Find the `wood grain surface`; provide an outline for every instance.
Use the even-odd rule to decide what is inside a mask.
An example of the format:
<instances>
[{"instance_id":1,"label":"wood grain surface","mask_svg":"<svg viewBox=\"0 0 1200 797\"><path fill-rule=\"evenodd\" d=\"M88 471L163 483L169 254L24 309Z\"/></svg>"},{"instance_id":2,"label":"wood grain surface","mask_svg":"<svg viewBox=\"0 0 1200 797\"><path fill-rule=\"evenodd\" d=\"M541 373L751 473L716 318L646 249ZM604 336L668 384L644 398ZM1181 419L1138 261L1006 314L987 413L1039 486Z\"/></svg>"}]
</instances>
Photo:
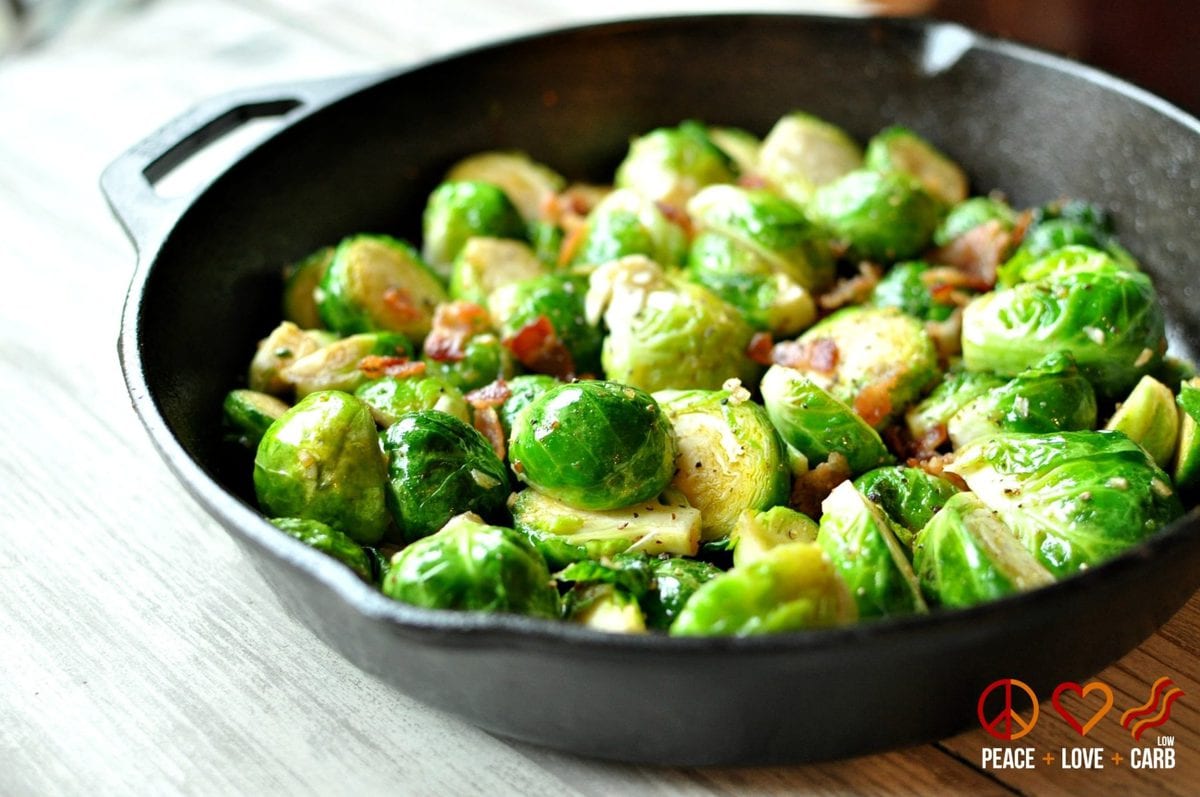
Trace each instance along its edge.
<instances>
[{"instance_id":1,"label":"wood grain surface","mask_svg":"<svg viewBox=\"0 0 1200 797\"><path fill-rule=\"evenodd\" d=\"M0 306L0 688L0 794L627 794L1197 793L1200 783L1200 602L1196 598L1164 628L1098 678L1111 685L1121 710L1144 701L1155 678L1170 674L1186 693L1162 733L1174 735L1178 768L1156 773L1107 764L1102 773L1043 766L1029 773L983 772L979 752L992 742L980 729L936 744L849 761L789 768L683 770L625 766L587 760L501 740L407 698L356 670L289 618L219 526L196 507L159 461L128 404L115 355L119 310L135 257L96 189L99 172L123 149L200 99L232 89L403 64L485 40L592 18L719 7L713 3L611 0L592 8L562 0L347 3L330 0L176 0L150 3L104 3L85 11L48 43L0 61L0 255L4 288ZM1082 742L1045 702L1042 721L1026 741L1041 754ZM1110 717L1086 738L1111 754L1133 745L1126 732ZM795 9L795 1L756 4L756 8ZM861 11L859 4L828 2L816 6Z\"/></svg>"}]
</instances>

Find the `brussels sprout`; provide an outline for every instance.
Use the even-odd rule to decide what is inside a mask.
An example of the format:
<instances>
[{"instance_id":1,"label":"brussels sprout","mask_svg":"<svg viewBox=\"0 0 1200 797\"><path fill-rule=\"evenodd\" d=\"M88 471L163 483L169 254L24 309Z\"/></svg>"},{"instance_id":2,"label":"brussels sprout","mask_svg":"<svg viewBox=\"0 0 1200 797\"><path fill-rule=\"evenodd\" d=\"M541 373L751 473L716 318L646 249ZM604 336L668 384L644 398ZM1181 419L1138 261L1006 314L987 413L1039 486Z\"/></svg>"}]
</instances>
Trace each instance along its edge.
<instances>
[{"instance_id":1,"label":"brussels sprout","mask_svg":"<svg viewBox=\"0 0 1200 797\"><path fill-rule=\"evenodd\" d=\"M630 190L617 190L605 197L588 215L584 229L570 253L569 263L580 265L599 265L630 255L640 254L664 265L678 265L683 263L688 248L687 236L683 228L668 218L654 202Z\"/></svg>"},{"instance_id":2,"label":"brussels sprout","mask_svg":"<svg viewBox=\"0 0 1200 797\"><path fill-rule=\"evenodd\" d=\"M509 396L498 409L499 418L506 438L510 437L517 415L538 397L561 384L556 378L540 374L517 376L507 381L506 386L509 392Z\"/></svg>"},{"instance_id":3,"label":"brussels sprout","mask_svg":"<svg viewBox=\"0 0 1200 797\"><path fill-rule=\"evenodd\" d=\"M1106 213L1097 207L1081 201L1069 201L1065 203L1052 203L1037 210L1015 254L1001 270L1002 277L1021 268L1025 264L1041 258L1059 249L1076 245L1104 251L1129 270L1137 270L1136 260L1112 238L1112 224Z\"/></svg>"},{"instance_id":4,"label":"brussels sprout","mask_svg":"<svg viewBox=\"0 0 1200 797\"><path fill-rule=\"evenodd\" d=\"M698 549L701 516L699 510L689 506L682 496L672 492L619 509L598 511L578 509L532 489L527 489L517 494L511 506L515 527L528 536L552 567L561 568L577 561L615 555L624 551L660 554L695 555Z\"/></svg>"},{"instance_id":5,"label":"brussels sprout","mask_svg":"<svg viewBox=\"0 0 1200 797\"><path fill-rule=\"evenodd\" d=\"M391 358L408 358L413 354L408 339L400 333L375 332L352 335L322 347L294 361L281 372L281 378L294 387L297 397L303 397L311 393L324 390L338 390L351 392L370 379L362 367L364 358L372 357Z\"/></svg>"},{"instance_id":6,"label":"brussels sprout","mask_svg":"<svg viewBox=\"0 0 1200 797\"><path fill-rule=\"evenodd\" d=\"M734 568L700 586L689 598L670 628L672 636L744 636L828 627L853 622L857 617L855 603L846 586L819 546L814 543L797 543L775 547L749 565Z\"/></svg>"},{"instance_id":7,"label":"brussels sprout","mask_svg":"<svg viewBox=\"0 0 1200 797\"><path fill-rule=\"evenodd\" d=\"M961 477L989 508L995 511L1036 559L1058 578L1100 563L1122 552L1180 516L1183 510L1166 474L1159 470L1143 449L1119 431L1080 431L1049 434L1000 434L974 441L956 452L955 459L944 469Z\"/></svg>"},{"instance_id":8,"label":"brussels sprout","mask_svg":"<svg viewBox=\"0 0 1200 797\"><path fill-rule=\"evenodd\" d=\"M552 169L534 161L524 152L491 151L476 154L462 160L453 166L445 179L451 183L467 181L489 183L500 188L516 208L525 221L530 223L540 218L543 206L547 199L565 188L566 180Z\"/></svg>"},{"instance_id":9,"label":"brussels sprout","mask_svg":"<svg viewBox=\"0 0 1200 797\"><path fill-rule=\"evenodd\" d=\"M505 342L523 364L531 370L568 378L583 373L597 374L600 366L599 358L603 336L598 326L587 322L584 302L589 282L584 276L564 274L550 274L513 284L508 313L497 318ZM548 323L549 330L543 329L536 335L536 340L524 340L525 330L537 330L538 325ZM541 336L548 330L549 337Z\"/></svg>"},{"instance_id":10,"label":"brussels sprout","mask_svg":"<svg viewBox=\"0 0 1200 797\"><path fill-rule=\"evenodd\" d=\"M737 378L747 385L756 382L761 367L746 356L746 348L754 332L736 311L703 286L664 277L659 266L643 258L632 257L604 265L592 274L586 304L589 318L595 318L601 310L609 333L603 344L601 362L608 378L650 391L665 389L718 389L730 378Z\"/></svg>"},{"instance_id":11,"label":"brussels sprout","mask_svg":"<svg viewBox=\"0 0 1200 797\"><path fill-rule=\"evenodd\" d=\"M891 457L878 433L849 407L818 386L805 374L786 366L772 365L760 384L766 413L784 441L803 456L807 462L815 464L826 461L832 453L839 453L845 457L852 473L860 473L890 461Z\"/></svg>"},{"instance_id":12,"label":"brussels sprout","mask_svg":"<svg viewBox=\"0 0 1200 797\"><path fill-rule=\"evenodd\" d=\"M271 518L269 522L292 537L315 549L320 551L343 563L358 575L365 582L374 584L374 571L371 558L361 546L344 533L320 521L302 518Z\"/></svg>"},{"instance_id":13,"label":"brussels sprout","mask_svg":"<svg viewBox=\"0 0 1200 797\"><path fill-rule=\"evenodd\" d=\"M1160 468L1167 468L1175 454L1179 428L1179 420L1175 397L1171 390L1153 377L1144 376L1137 384L1127 398L1118 408L1106 425L1105 429L1121 431L1132 440L1142 446ZM1021 431L1039 431L1035 430L1016 430Z\"/></svg>"},{"instance_id":14,"label":"brussels sprout","mask_svg":"<svg viewBox=\"0 0 1200 797\"><path fill-rule=\"evenodd\" d=\"M324 247L298 262L287 267L284 274L283 317L305 329L314 329L322 327L323 323L317 307L315 292L334 256L335 249L331 247Z\"/></svg>"},{"instance_id":15,"label":"brussels sprout","mask_svg":"<svg viewBox=\"0 0 1200 797\"><path fill-rule=\"evenodd\" d=\"M439 377L465 393L482 387L498 379L507 379L513 376L515 368L511 354L497 335L488 332L471 336L464 345L461 358L455 359L436 359L427 350L422 359L426 364L428 375Z\"/></svg>"},{"instance_id":16,"label":"brussels sprout","mask_svg":"<svg viewBox=\"0 0 1200 797\"><path fill-rule=\"evenodd\" d=\"M1180 386L1177 402L1179 406L1179 432L1175 468L1173 473L1175 484L1182 489L1190 489L1200 483L1200 435L1196 432L1200 423L1200 378L1192 378Z\"/></svg>"},{"instance_id":17,"label":"brussels sprout","mask_svg":"<svg viewBox=\"0 0 1200 797\"><path fill-rule=\"evenodd\" d=\"M914 536L938 513L951 497L959 492L958 488L945 479L930 474L918 468L895 466L874 469L854 480L853 485L862 496L880 508L892 523L892 530L899 541L907 548L911 548Z\"/></svg>"},{"instance_id":18,"label":"brussels sprout","mask_svg":"<svg viewBox=\"0 0 1200 797\"><path fill-rule=\"evenodd\" d=\"M414 542L394 556L382 587L384 594L395 600L423 607L521 614L552 619L559 616L559 599L544 560L522 535L511 529L486 524L476 515L465 513L450 520L436 533Z\"/></svg>"},{"instance_id":19,"label":"brussels sprout","mask_svg":"<svg viewBox=\"0 0 1200 797\"><path fill-rule=\"evenodd\" d=\"M789 275L774 270L765 258L731 238L711 233L701 233L695 237L689 255L689 275L692 280L706 287L741 313L744 319L755 329L767 330L780 337L795 335L812 324L818 314L813 296Z\"/></svg>"},{"instance_id":20,"label":"brussels sprout","mask_svg":"<svg viewBox=\"0 0 1200 797\"><path fill-rule=\"evenodd\" d=\"M311 393L282 415L264 434L255 456L253 480L259 505L269 515L317 520L342 531L361 544L379 541L390 523L385 501L385 465L374 422L366 405L350 395L336 390Z\"/></svg>"},{"instance_id":21,"label":"brussels sprout","mask_svg":"<svg viewBox=\"0 0 1200 797\"><path fill-rule=\"evenodd\" d=\"M1012 377L1056 351L1070 352L1080 369L1102 395L1114 397L1130 389L1142 375L1156 368L1166 347L1163 312L1147 275L1109 267L1098 271L1057 275L978 297L964 309L962 338L964 363L970 370L987 370Z\"/></svg>"},{"instance_id":22,"label":"brussels sprout","mask_svg":"<svg viewBox=\"0 0 1200 797\"><path fill-rule=\"evenodd\" d=\"M647 629L645 617L639 604L635 597L609 584L599 583L576 585L562 599L565 620L596 630L611 633L645 633Z\"/></svg>"},{"instance_id":23,"label":"brussels sprout","mask_svg":"<svg viewBox=\"0 0 1200 797\"><path fill-rule=\"evenodd\" d=\"M1033 282L1050 277L1054 278L1083 273L1098 273L1116 270L1138 271L1137 267L1120 261L1108 254L1090 246L1068 245L1053 250L1036 258L1015 256L998 269L998 278L1001 285L1008 287L1024 282Z\"/></svg>"},{"instance_id":24,"label":"brussels sprout","mask_svg":"<svg viewBox=\"0 0 1200 797\"><path fill-rule=\"evenodd\" d=\"M915 319L893 308L849 307L836 312L808 330L797 341L801 351L828 350L832 352L830 367L809 357L800 370L818 386L849 406L875 428L880 429L917 399L939 374L936 350L923 325Z\"/></svg>"},{"instance_id":25,"label":"brussels sprout","mask_svg":"<svg viewBox=\"0 0 1200 797\"><path fill-rule=\"evenodd\" d=\"M736 170L729 156L713 143L705 126L697 121L687 121L675 128L660 128L632 140L628 154L616 170L615 187L634 190L647 199L682 209L689 198L707 184L732 182L736 177Z\"/></svg>"},{"instance_id":26,"label":"brussels sprout","mask_svg":"<svg viewBox=\"0 0 1200 797\"><path fill-rule=\"evenodd\" d=\"M947 430L954 447L958 448L979 437L998 432L1046 433L1056 431L1087 430L1095 428L1097 420L1097 404L1094 390L1088 380L1081 376L1069 354L1056 352L1001 386L992 389L959 409L948 421ZM1174 416L1172 397L1167 390L1167 407Z\"/></svg>"},{"instance_id":27,"label":"brussels sprout","mask_svg":"<svg viewBox=\"0 0 1200 797\"><path fill-rule=\"evenodd\" d=\"M785 506L777 506L765 511L744 510L739 516L730 537L730 542L733 547L733 567L743 567L761 559L766 552L780 545L795 543L815 543L818 529L817 524L805 515Z\"/></svg>"},{"instance_id":28,"label":"brussels sprout","mask_svg":"<svg viewBox=\"0 0 1200 797\"><path fill-rule=\"evenodd\" d=\"M927 608L904 549L898 541L891 522L880 508L860 494L851 482L842 482L823 502L817 542L829 557L847 585L857 605L860 617L867 618L926 612Z\"/></svg>"},{"instance_id":29,"label":"brussels sprout","mask_svg":"<svg viewBox=\"0 0 1200 797\"><path fill-rule=\"evenodd\" d=\"M1055 578L1021 544L999 518L974 493L958 493L949 499L944 507L917 536L913 548L913 564L922 588L934 603L950 608L967 607L1052 583Z\"/></svg>"},{"instance_id":30,"label":"brussels sprout","mask_svg":"<svg viewBox=\"0 0 1200 797\"><path fill-rule=\"evenodd\" d=\"M556 575L559 580L576 583L567 596L568 604L577 601L571 597L580 591L586 601L595 587L606 587L627 599L635 599L645 626L666 631L670 626L690 597L701 585L721 575L721 570L706 562L674 557L649 557L638 554L620 554L602 562L588 560L572 564ZM627 607L623 613L629 614Z\"/></svg>"},{"instance_id":31,"label":"brussels sprout","mask_svg":"<svg viewBox=\"0 0 1200 797\"><path fill-rule=\"evenodd\" d=\"M442 284L410 245L383 235L357 235L341 241L315 293L318 309L326 327L341 334L380 331L399 332L418 340L429 332L434 310L447 296Z\"/></svg>"},{"instance_id":32,"label":"brussels sprout","mask_svg":"<svg viewBox=\"0 0 1200 797\"><path fill-rule=\"evenodd\" d=\"M867 144L864 160L865 168L881 172L899 172L915 178L929 194L945 205L954 205L966 199L968 194L968 180L962 169L927 141L903 126L891 126L876 134Z\"/></svg>"},{"instance_id":33,"label":"brussels sprout","mask_svg":"<svg viewBox=\"0 0 1200 797\"><path fill-rule=\"evenodd\" d=\"M451 518L463 512L473 512L489 519L504 517L509 488L507 470L481 433L457 418L435 409L401 414L383 435L383 447L387 456L388 506L405 540L409 542L433 534Z\"/></svg>"},{"instance_id":34,"label":"brussels sprout","mask_svg":"<svg viewBox=\"0 0 1200 797\"><path fill-rule=\"evenodd\" d=\"M1017 215L1007 203L998 198L979 196L969 198L955 205L948 213L934 233L933 242L939 246L944 246L979 226L994 221L1004 230L1012 230L1017 220Z\"/></svg>"},{"instance_id":35,"label":"brussels sprout","mask_svg":"<svg viewBox=\"0 0 1200 797\"><path fill-rule=\"evenodd\" d=\"M642 390L612 382L589 381L559 386L538 398L515 419L510 447L510 462L519 479L546 494L577 508L602 510L620 508L655 497L668 485L674 472L675 450L670 424L654 399Z\"/></svg>"},{"instance_id":36,"label":"brussels sprout","mask_svg":"<svg viewBox=\"0 0 1200 797\"><path fill-rule=\"evenodd\" d=\"M802 112L793 112L779 119L763 141L759 156L758 169L768 181L790 199L801 204L806 204L816 189L862 166L862 152L857 143L843 130L818 118Z\"/></svg>"},{"instance_id":37,"label":"brussels sprout","mask_svg":"<svg viewBox=\"0 0 1200 797\"><path fill-rule=\"evenodd\" d=\"M834 237L844 243L852 257L882 262L889 262L913 257L926 247L940 220L940 204L914 179L904 174L858 170L822 187L815 192L808 207L813 218L826 226Z\"/></svg>"},{"instance_id":38,"label":"brussels sprout","mask_svg":"<svg viewBox=\"0 0 1200 797\"><path fill-rule=\"evenodd\" d=\"M431 194L426 205L423 218L423 256L440 278L448 280L451 274L451 265L469 239L478 236L524 240L526 236L526 225L520 214L502 188L491 183L474 180L455 180L441 183Z\"/></svg>"},{"instance_id":39,"label":"brussels sprout","mask_svg":"<svg viewBox=\"0 0 1200 797\"><path fill-rule=\"evenodd\" d=\"M738 387L731 390L711 391L662 391L654 395L673 426L677 448L672 486L685 495L690 504L699 509L702 517L702 540L713 540L730 534L743 509L764 510L787 501L790 488L790 474L783 444L762 407L749 400L749 392Z\"/></svg>"},{"instance_id":40,"label":"brussels sprout","mask_svg":"<svg viewBox=\"0 0 1200 797\"><path fill-rule=\"evenodd\" d=\"M922 400L906 413L906 422L910 436L931 451L948 439L947 426L951 417L974 400L1007 383L1008 379L983 371L961 371L952 371Z\"/></svg>"},{"instance_id":41,"label":"brussels sprout","mask_svg":"<svg viewBox=\"0 0 1200 797\"><path fill-rule=\"evenodd\" d=\"M256 447L268 428L289 409L289 405L274 396L256 391L243 389L229 391L223 403L223 413L225 424L233 433L241 444L251 447Z\"/></svg>"},{"instance_id":42,"label":"brussels sprout","mask_svg":"<svg viewBox=\"0 0 1200 797\"><path fill-rule=\"evenodd\" d=\"M356 397L368 405L377 423L383 427L390 427L402 414L423 410L439 410L453 416L466 423L471 423L470 411L461 391L444 380L434 377L417 377L401 378L386 376L361 385L355 392Z\"/></svg>"},{"instance_id":43,"label":"brussels sprout","mask_svg":"<svg viewBox=\"0 0 1200 797\"><path fill-rule=\"evenodd\" d=\"M688 213L699 228L734 240L766 259L773 269L786 274L807 290L820 290L832 283L834 275L833 257L821 233L795 205L766 191L745 189L728 185L706 187L687 204Z\"/></svg>"},{"instance_id":44,"label":"brussels sprout","mask_svg":"<svg viewBox=\"0 0 1200 797\"><path fill-rule=\"evenodd\" d=\"M894 307L919 320L941 322L949 318L959 305L955 294L968 295L973 292L966 288L954 286L953 290L938 290L953 283L941 281L943 277L961 273L949 267L933 268L923 261L908 261L894 265L876 285L872 292L869 304L876 307Z\"/></svg>"},{"instance_id":45,"label":"brussels sprout","mask_svg":"<svg viewBox=\"0 0 1200 797\"><path fill-rule=\"evenodd\" d=\"M502 286L547 274L548 270L526 243L506 239L483 237L473 237L467 240L453 263L449 292L451 298L469 301L481 305L486 305L489 295Z\"/></svg>"},{"instance_id":46,"label":"brussels sprout","mask_svg":"<svg viewBox=\"0 0 1200 797\"><path fill-rule=\"evenodd\" d=\"M757 171L762 142L753 134L740 128L715 126L707 128L710 140L732 160L737 172L744 175Z\"/></svg>"},{"instance_id":47,"label":"brussels sprout","mask_svg":"<svg viewBox=\"0 0 1200 797\"><path fill-rule=\"evenodd\" d=\"M259 343L249 368L248 383L251 390L276 395L282 395L290 391L291 385L281 374L297 360L321 348L321 342L317 337L301 329L290 321L284 321Z\"/></svg>"}]
</instances>

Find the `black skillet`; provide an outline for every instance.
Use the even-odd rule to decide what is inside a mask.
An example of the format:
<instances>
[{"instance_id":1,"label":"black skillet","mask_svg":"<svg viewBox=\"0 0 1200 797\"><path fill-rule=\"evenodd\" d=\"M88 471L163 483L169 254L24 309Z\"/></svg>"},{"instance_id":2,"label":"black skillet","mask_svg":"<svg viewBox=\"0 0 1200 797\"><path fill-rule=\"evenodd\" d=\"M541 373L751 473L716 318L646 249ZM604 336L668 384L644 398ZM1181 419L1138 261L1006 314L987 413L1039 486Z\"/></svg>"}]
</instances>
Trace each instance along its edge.
<instances>
[{"instance_id":1,"label":"black skillet","mask_svg":"<svg viewBox=\"0 0 1200 797\"><path fill-rule=\"evenodd\" d=\"M1200 347L1200 316L1191 307L1200 263L1200 123L1159 99L1097 71L947 24L780 16L714 16L628 22L556 32L479 49L402 72L284 86L216 98L157 132L114 162L102 177L104 191L139 252L118 345L132 402L165 460L193 496L229 530L292 613L355 664L412 695L495 733L589 756L663 764L787 763L841 757L945 737L974 723L979 692L996 678L1019 677L1045 698L1058 682L1092 675L1138 644L1178 609L1200 583L1200 514L1195 512L1116 561L1042 590L967 611L765 638L708 640L612 636L520 617L427 611L388 601L334 562L275 531L258 516L248 484L249 458L230 455L219 433L220 400L241 378L255 342L279 320L280 266L351 232L380 230L416 239L424 199L453 160L484 148L520 148L571 177L604 180L618 163L631 133L693 117L763 133L783 112L802 108L841 125L861 141L891 122L922 132L967 169L977 190L1001 189L1020 207L1068 194L1101 202L1115 214L1121 238L1153 274L1167 308L1174 350L1193 359ZM279 116L280 130L193 196L161 200L149 185L211 140L258 116Z\"/></svg>"}]
</instances>

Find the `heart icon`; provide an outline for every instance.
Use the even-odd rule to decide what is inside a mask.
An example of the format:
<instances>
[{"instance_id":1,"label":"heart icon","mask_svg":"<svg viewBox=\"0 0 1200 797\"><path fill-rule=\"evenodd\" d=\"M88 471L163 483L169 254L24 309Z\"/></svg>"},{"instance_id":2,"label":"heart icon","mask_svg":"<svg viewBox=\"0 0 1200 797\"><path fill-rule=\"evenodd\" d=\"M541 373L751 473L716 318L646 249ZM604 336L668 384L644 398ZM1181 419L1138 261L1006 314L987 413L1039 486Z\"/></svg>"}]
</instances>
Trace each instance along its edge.
<instances>
[{"instance_id":1,"label":"heart icon","mask_svg":"<svg viewBox=\"0 0 1200 797\"><path fill-rule=\"evenodd\" d=\"M1054 708L1078 734L1085 736L1113 707L1114 697L1111 688L1102 682L1094 681L1083 686L1073 682L1066 682L1059 685L1053 693L1051 701ZM1061 697L1065 691L1075 692L1082 699L1086 700L1091 693L1098 692L1103 696L1103 704L1083 725L1068 711L1061 705Z\"/></svg>"}]
</instances>

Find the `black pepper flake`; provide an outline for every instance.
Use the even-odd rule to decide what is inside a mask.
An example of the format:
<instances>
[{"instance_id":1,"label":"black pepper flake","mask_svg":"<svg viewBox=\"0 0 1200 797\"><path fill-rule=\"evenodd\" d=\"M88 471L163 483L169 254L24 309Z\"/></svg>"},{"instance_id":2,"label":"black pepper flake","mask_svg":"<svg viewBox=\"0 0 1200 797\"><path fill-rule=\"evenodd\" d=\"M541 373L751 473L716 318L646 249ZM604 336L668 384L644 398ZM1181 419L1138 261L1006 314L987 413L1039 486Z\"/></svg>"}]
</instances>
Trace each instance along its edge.
<instances>
[{"instance_id":1,"label":"black pepper flake","mask_svg":"<svg viewBox=\"0 0 1200 797\"><path fill-rule=\"evenodd\" d=\"M703 466L703 465L701 461L697 461L695 464L695 468L700 470Z\"/></svg>"},{"instance_id":2,"label":"black pepper flake","mask_svg":"<svg viewBox=\"0 0 1200 797\"><path fill-rule=\"evenodd\" d=\"M633 512L632 515L635 519L639 518L639 513L637 512Z\"/></svg>"}]
</instances>

